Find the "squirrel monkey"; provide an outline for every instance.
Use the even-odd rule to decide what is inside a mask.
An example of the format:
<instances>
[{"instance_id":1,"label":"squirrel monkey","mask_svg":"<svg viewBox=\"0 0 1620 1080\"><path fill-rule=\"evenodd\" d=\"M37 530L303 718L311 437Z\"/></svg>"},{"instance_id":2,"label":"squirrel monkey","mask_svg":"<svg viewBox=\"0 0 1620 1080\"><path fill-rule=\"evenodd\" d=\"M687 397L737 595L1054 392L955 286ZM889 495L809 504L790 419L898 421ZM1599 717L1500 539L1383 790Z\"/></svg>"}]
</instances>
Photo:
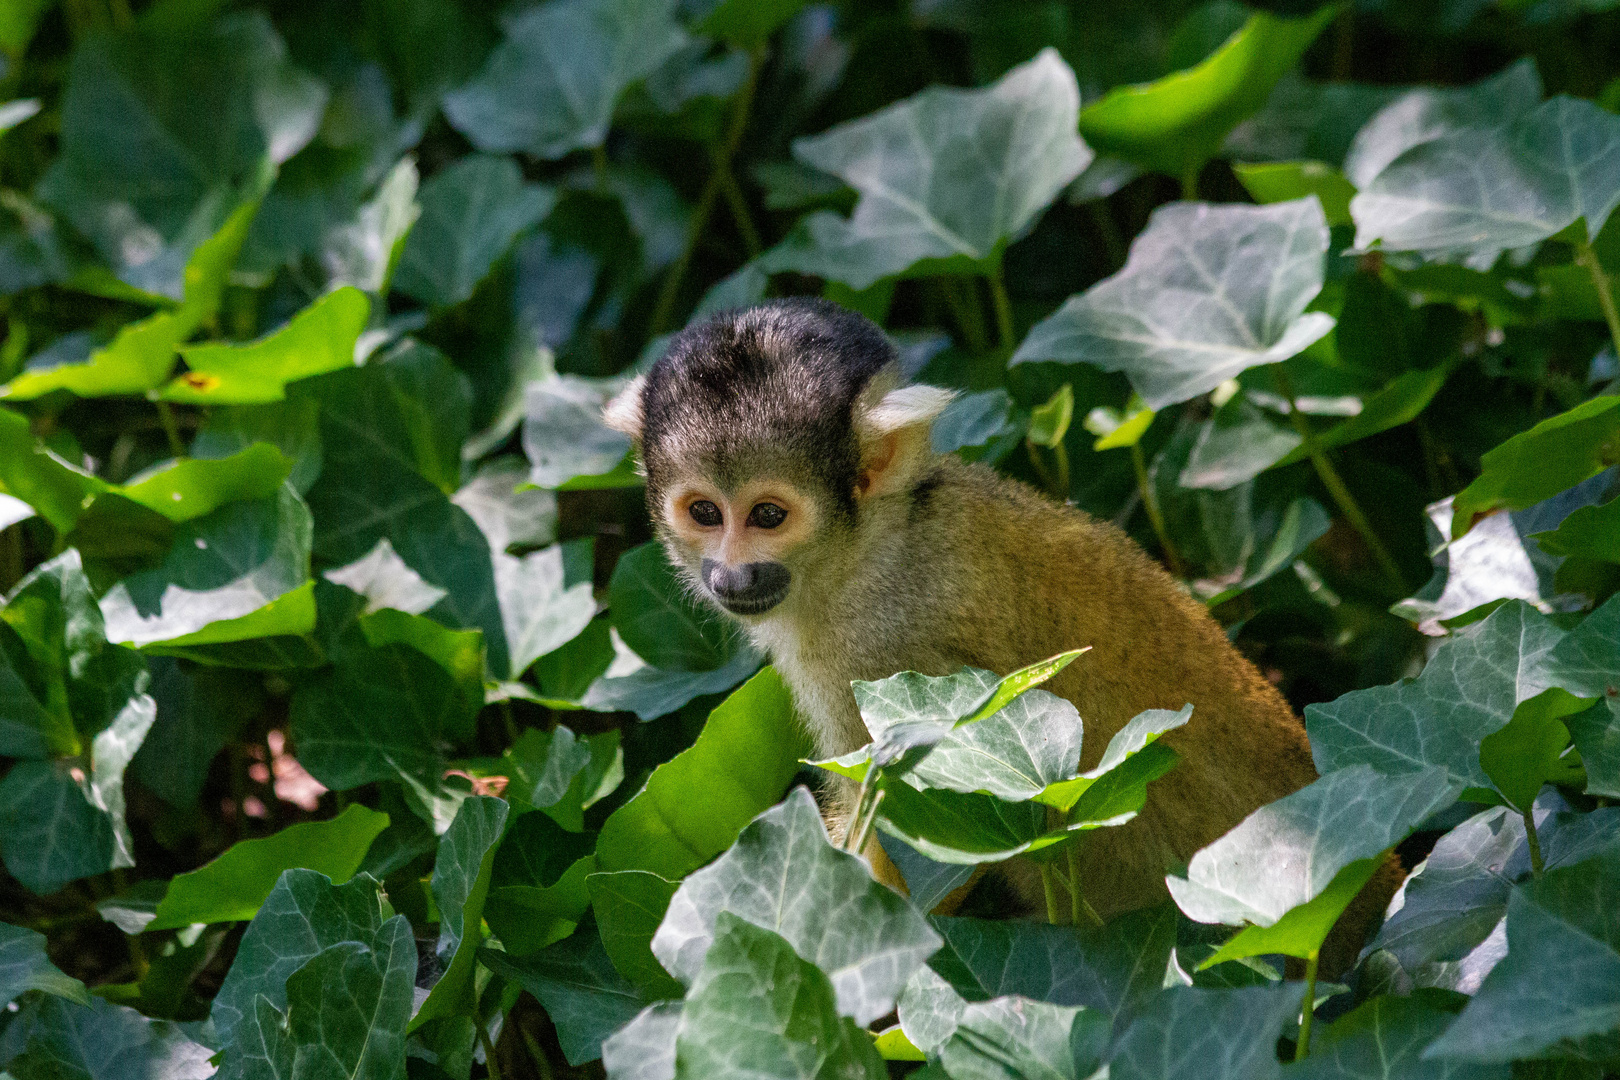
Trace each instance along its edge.
<instances>
[{"instance_id":1,"label":"squirrel monkey","mask_svg":"<svg viewBox=\"0 0 1620 1080\"><path fill-rule=\"evenodd\" d=\"M732 616L776 664L824 757L843 754L870 742L849 684L910 670L942 676L968 665L1004 674L1063 651L1089 645L1092 650L1044 686L1075 705L1085 725L1081 768L1095 767L1110 737L1144 709L1195 706L1190 722L1164 736L1182 762L1150 788L1146 809L1127 825L1088 833L1080 848L1084 897L1103 917L1163 901L1165 874L1260 807L1317 779L1305 732L1282 695L1234 648L1217 622L1123 532L982 466L931 450L930 427L953 392L903 382L894 349L876 325L823 300L786 300L718 316L678 334L661 360L607 405L603 419L638 443L656 533L698 596ZM1394 862L1368 886L1348 924L1380 915L1400 876ZM1035 866L1014 859L1000 868L1032 910L1041 910L1043 893ZM867 853L880 877L897 884L899 877L874 841ZM1341 943L1331 968L1349 967L1361 940ZM851 792L832 791L834 834Z\"/></svg>"}]
</instances>

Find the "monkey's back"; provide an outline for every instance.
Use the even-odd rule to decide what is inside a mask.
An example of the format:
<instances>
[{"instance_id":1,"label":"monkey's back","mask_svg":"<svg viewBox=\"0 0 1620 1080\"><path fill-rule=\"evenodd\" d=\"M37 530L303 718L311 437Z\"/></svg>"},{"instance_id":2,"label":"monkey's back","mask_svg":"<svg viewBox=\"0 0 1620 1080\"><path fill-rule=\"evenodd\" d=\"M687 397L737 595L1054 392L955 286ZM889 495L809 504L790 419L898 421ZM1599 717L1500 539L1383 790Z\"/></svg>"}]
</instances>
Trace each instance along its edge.
<instances>
[{"instance_id":1,"label":"monkey's back","mask_svg":"<svg viewBox=\"0 0 1620 1080\"><path fill-rule=\"evenodd\" d=\"M1082 843L1087 897L1102 914L1141 907L1164 896L1164 871L1217 838L1254 810L1316 779L1304 729L1281 694L1232 645L1217 622L1121 530L1053 501L987 468L944 459L912 512L912 534L926 549L941 596L953 610L935 612L931 626L956 640L940 650L958 653L962 662L1003 672L1068 649L1090 645L1090 650L1045 687L1075 704L1085 726L1081 767L1094 767L1112 735L1143 709L1195 706L1189 723L1164 737L1182 758L1177 768L1151 786L1148 807L1124 827L1094 831Z\"/></svg>"}]
</instances>

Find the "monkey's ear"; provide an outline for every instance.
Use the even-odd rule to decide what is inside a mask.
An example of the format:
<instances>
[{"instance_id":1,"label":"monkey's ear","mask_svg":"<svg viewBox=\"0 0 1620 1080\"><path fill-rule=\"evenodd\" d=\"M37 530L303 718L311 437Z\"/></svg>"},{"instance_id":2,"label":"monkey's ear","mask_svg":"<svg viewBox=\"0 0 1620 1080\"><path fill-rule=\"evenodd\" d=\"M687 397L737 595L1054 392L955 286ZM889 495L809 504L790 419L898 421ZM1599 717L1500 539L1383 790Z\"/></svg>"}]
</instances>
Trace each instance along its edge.
<instances>
[{"instance_id":1,"label":"monkey's ear","mask_svg":"<svg viewBox=\"0 0 1620 1080\"><path fill-rule=\"evenodd\" d=\"M609 427L639 440L642 434L643 424L642 394L645 384L646 375L638 375L604 406L601 419Z\"/></svg>"},{"instance_id":2,"label":"monkey's ear","mask_svg":"<svg viewBox=\"0 0 1620 1080\"><path fill-rule=\"evenodd\" d=\"M926 385L913 385L890 390L874 403L860 411L856 424L861 447L862 463L856 486L857 497L870 497L909 491L922 477L922 473L933 456L930 441L931 424L956 395L953 391Z\"/></svg>"}]
</instances>

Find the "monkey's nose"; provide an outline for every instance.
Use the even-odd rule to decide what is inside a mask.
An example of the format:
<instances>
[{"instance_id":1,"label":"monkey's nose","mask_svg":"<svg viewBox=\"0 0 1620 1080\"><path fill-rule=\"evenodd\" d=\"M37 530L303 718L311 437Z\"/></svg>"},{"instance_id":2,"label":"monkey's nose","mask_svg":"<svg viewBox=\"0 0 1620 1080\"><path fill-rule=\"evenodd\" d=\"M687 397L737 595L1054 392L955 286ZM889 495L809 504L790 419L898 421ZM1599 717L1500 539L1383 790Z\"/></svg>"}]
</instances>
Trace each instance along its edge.
<instances>
[{"instance_id":1,"label":"monkey's nose","mask_svg":"<svg viewBox=\"0 0 1620 1080\"><path fill-rule=\"evenodd\" d=\"M785 565L777 562L756 562L730 566L705 558L700 567L704 582L723 607L736 614L760 614L779 603L785 597L792 574Z\"/></svg>"}]
</instances>

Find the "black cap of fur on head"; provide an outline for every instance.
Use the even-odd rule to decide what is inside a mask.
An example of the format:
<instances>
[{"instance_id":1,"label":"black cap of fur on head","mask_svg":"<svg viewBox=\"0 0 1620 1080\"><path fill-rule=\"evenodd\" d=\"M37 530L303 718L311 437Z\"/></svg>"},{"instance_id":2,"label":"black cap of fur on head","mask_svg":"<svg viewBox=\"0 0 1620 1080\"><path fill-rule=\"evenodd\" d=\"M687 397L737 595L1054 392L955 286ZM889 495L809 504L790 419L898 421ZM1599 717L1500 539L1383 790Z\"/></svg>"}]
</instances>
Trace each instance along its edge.
<instances>
[{"instance_id":1,"label":"black cap of fur on head","mask_svg":"<svg viewBox=\"0 0 1620 1080\"><path fill-rule=\"evenodd\" d=\"M723 313L679 333L646 377L640 397L642 454L651 498L656 498L674 462L699 462L724 485L773 469L795 480L821 485L843 511L853 518L855 485L860 465L860 449L852 421L853 404L875 374L896 363L896 353L880 328L867 319L822 299L786 299L739 311Z\"/></svg>"}]
</instances>

